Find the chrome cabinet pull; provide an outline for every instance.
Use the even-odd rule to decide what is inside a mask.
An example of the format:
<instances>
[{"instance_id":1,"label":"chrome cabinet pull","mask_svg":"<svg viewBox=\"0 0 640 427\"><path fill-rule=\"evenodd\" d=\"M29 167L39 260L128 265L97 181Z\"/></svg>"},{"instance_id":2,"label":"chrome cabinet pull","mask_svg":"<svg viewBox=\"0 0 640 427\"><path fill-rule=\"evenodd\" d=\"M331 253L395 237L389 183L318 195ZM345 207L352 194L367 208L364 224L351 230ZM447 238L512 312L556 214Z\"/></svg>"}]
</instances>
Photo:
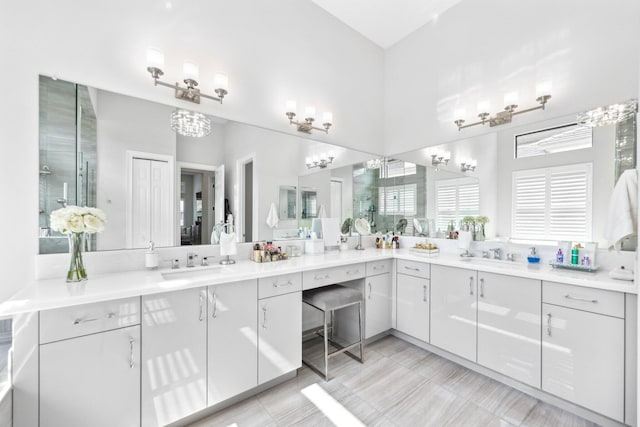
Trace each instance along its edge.
<instances>
[{"instance_id":1,"label":"chrome cabinet pull","mask_svg":"<svg viewBox=\"0 0 640 427\"><path fill-rule=\"evenodd\" d=\"M203 306L204 298L203 293L201 290L199 297L199 321L203 321Z\"/></svg>"},{"instance_id":2,"label":"chrome cabinet pull","mask_svg":"<svg viewBox=\"0 0 640 427\"><path fill-rule=\"evenodd\" d=\"M324 276L317 275L313 278L316 280L320 280L327 279L330 277L329 274L325 274Z\"/></svg>"},{"instance_id":3,"label":"chrome cabinet pull","mask_svg":"<svg viewBox=\"0 0 640 427\"><path fill-rule=\"evenodd\" d=\"M92 318L90 319L75 319L73 323L75 325L92 322L99 320L98 318Z\"/></svg>"},{"instance_id":4,"label":"chrome cabinet pull","mask_svg":"<svg viewBox=\"0 0 640 427\"><path fill-rule=\"evenodd\" d=\"M216 318L217 316L217 295L214 291L213 296L213 303L212 318Z\"/></svg>"},{"instance_id":5,"label":"chrome cabinet pull","mask_svg":"<svg viewBox=\"0 0 640 427\"><path fill-rule=\"evenodd\" d=\"M420 269L418 268L414 268L406 266L404 266L404 269L414 271L418 271L419 273Z\"/></svg>"},{"instance_id":6,"label":"chrome cabinet pull","mask_svg":"<svg viewBox=\"0 0 640 427\"><path fill-rule=\"evenodd\" d=\"M552 315L553 314L549 313L547 315L547 335L550 336L552 335L551 326L551 321Z\"/></svg>"},{"instance_id":7,"label":"chrome cabinet pull","mask_svg":"<svg viewBox=\"0 0 640 427\"><path fill-rule=\"evenodd\" d=\"M427 285L423 285L423 301L426 302L427 302Z\"/></svg>"},{"instance_id":8,"label":"chrome cabinet pull","mask_svg":"<svg viewBox=\"0 0 640 427\"><path fill-rule=\"evenodd\" d=\"M290 279L289 281L283 284L273 283L273 287L276 288L284 287L285 286L289 286L293 285L293 283Z\"/></svg>"},{"instance_id":9,"label":"chrome cabinet pull","mask_svg":"<svg viewBox=\"0 0 640 427\"><path fill-rule=\"evenodd\" d=\"M372 285L370 281L368 284L369 290L369 294L368 299L371 299L372 295Z\"/></svg>"},{"instance_id":10,"label":"chrome cabinet pull","mask_svg":"<svg viewBox=\"0 0 640 427\"><path fill-rule=\"evenodd\" d=\"M568 299L574 300L587 302L594 303L598 303L598 300L594 299L585 298L581 297L576 297L569 294L567 294L564 296L567 300Z\"/></svg>"},{"instance_id":11,"label":"chrome cabinet pull","mask_svg":"<svg viewBox=\"0 0 640 427\"><path fill-rule=\"evenodd\" d=\"M266 329L267 315L267 309L266 305L264 305L262 306L263 316L263 323L262 325L263 329Z\"/></svg>"},{"instance_id":12,"label":"chrome cabinet pull","mask_svg":"<svg viewBox=\"0 0 640 427\"><path fill-rule=\"evenodd\" d=\"M359 272L359 270L354 270L356 271L347 271L346 273L347 275L358 274Z\"/></svg>"},{"instance_id":13,"label":"chrome cabinet pull","mask_svg":"<svg viewBox=\"0 0 640 427\"><path fill-rule=\"evenodd\" d=\"M481 278L480 281L480 297L484 298L484 278Z\"/></svg>"},{"instance_id":14,"label":"chrome cabinet pull","mask_svg":"<svg viewBox=\"0 0 640 427\"><path fill-rule=\"evenodd\" d=\"M474 295L473 290L473 276L472 276L468 279L470 279L469 284L469 295Z\"/></svg>"},{"instance_id":15,"label":"chrome cabinet pull","mask_svg":"<svg viewBox=\"0 0 640 427\"><path fill-rule=\"evenodd\" d=\"M129 337L129 341L130 357L130 368L134 368L135 365L134 360L134 344L135 340L131 337Z\"/></svg>"}]
</instances>

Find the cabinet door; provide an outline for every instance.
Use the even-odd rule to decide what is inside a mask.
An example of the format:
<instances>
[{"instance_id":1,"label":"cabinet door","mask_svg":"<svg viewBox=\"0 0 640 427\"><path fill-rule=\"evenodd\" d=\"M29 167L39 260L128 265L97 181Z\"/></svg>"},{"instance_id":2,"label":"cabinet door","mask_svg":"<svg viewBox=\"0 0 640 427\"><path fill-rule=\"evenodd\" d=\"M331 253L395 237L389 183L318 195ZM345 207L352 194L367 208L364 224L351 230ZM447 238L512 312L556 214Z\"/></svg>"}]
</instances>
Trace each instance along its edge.
<instances>
[{"instance_id":1,"label":"cabinet door","mask_svg":"<svg viewBox=\"0 0 640 427\"><path fill-rule=\"evenodd\" d=\"M165 425L205 408L206 404L206 350L207 304L205 287L146 296L142 297L143 312L142 329L144 340L142 344L142 426Z\"/></svg>"},{"instance_id":2,"label":"cabinet door","mask_svg":"<svg viewBox=\"0 0 640 427\"><path fill-rule=\"evenodd\" d=\"M424 278L416 277L403 274L397 274L397 329L400 331L426 342L429 342L429 280Z\"/></svg>"},{"instance_id":3,"label":"cabinet door","mask_svg":"<svg viewBox=\"0 0 640 427\"><path fill-rule=\"evenodd\" d=\"M541 346L540 328L541 308L541 282L537 280L497 274L478 272L478 323L477 362L491 369L537 388L540 388Z\"/></svg>"},{"instance_id":4,"label":"cabinet door","mask_svg":"<svg viewBox=\"0 0 640 427\"><path fill-rule=\"evenodd\" d=\"M443 266L431 265L431 323L430 340L431 344L472 361L476 361L476 337L477 272L470 270Z\"/></svg>"},{"instance_id":5,"label":"cabinet door","mask_svg":"<svg viewBox=\"0 0 640 427\"><path fill-rule=\"evenodd\" d=\"M392 288L391 273L386 273L366 278L365 291L365 338L369 338L392 328L391 310Z\"/></svg>"},{"instance_id":6,"label":"cabinet door","mask_svg":"<svg viewBox=\"0 0 640 427\"><path fill-rule=\"evenodd\" d=\"M301 367L302 351L301 341L302 337L302 292L292 293L259 300L258 305L258 382L261 384Z\"/></svg>"},{"instance_id":7,"label":"cabinet door","mask_svg":"<svg viewBox=\"0 0 640 427\"><path fill-rule=\"evenodd\" d=\"M623 421L624 399L624 323L623 319L543 303L542 308L543 319L542 376L542 389L565 399L619 421Z\"/></svg>"},{"instance_id":8,"label":"cabinet door","mask_svg":"<svg viewBox=\"0 0 640 427\"><path fill-rule=\"evenodd\" d=\"M46 344L40 346L40 426L63 426L67 427L80 426L138 426L140 422L140 325L124 328Z\"/></svg>"},{"instance_id":9,"label":"cabinet door","mask_svg":"<svg viewBox=\"0 0 640 427\"><path fill-rule=\"evenodd\" d=\"M258 354L257 341L257 280L249 280L248 281L210 286L209 291L208 368L208 405L210 406L257 386L257 358Z\"/></svg>"}]
</instances>

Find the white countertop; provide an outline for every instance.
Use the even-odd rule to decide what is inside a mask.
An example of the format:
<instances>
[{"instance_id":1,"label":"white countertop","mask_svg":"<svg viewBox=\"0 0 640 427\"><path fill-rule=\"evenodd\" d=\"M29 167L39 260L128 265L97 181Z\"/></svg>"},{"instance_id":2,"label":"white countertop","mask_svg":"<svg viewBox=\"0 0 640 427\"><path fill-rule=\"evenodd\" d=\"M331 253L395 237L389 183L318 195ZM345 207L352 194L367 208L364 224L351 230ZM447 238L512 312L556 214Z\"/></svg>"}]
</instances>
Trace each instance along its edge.
<instances>
[{"instance_id":1,"label":"white countertop","mask_svg":"<svg viewBox=\"0 0 640 427\"><path fill-rule=\"evenodd\" d=\"M255 263L249 260L239 260L235 265L183 268L179 271L190 271L209 270L210 274L203 273L194 278L166 280L161 274L177 271L171 269L131 271L98 275L89 275L89 280L82 283L67 284L63 278L34 281L24 289L0 305L0 316L8 316L23 313L136 296L153 294L202 286L226 283L351 264L392 258L409 260L495 273L570 284L621 292L636 294L637 288L634 282L613 279L608 276L608 271L601 271L594 273L552 269L548 264L531 267L524 263L515 262L509 263L474 258L470 260L461 259L458 255L443 253L431 256L414 255L405 249L395 250L381 250L369 248L363 251L352 250L341 252L334 252L318 255L308 255L283 261L268 263Z\"/></svg>"}]
</instances>

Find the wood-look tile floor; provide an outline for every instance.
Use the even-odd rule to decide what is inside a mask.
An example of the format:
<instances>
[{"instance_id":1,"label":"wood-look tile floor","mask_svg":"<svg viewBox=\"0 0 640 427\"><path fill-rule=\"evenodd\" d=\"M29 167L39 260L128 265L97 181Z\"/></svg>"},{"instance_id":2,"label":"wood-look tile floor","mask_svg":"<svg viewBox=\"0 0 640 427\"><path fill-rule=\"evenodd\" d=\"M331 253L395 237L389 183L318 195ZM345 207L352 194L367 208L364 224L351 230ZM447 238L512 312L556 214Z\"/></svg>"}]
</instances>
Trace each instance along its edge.
<instances>
[{"instance_id":1,"label":"wood-look tile floor","mask_svg":"<svg viewBox=\"0 0 640 427\"><path fill-rule=\"evenodd\" d=\"M331 359L330 364L331 381L327 382L307 367L300 368L297 377L192 424L191 427L300 426L381 426L399 427L422 426L555 426L572 427L595 426L595 424L525 394L392 336L388 336L366 347L364 365L343 354ZM305 349L305 353L321 354L321 347L313 346Z\"/></svg>"}]
</instances>

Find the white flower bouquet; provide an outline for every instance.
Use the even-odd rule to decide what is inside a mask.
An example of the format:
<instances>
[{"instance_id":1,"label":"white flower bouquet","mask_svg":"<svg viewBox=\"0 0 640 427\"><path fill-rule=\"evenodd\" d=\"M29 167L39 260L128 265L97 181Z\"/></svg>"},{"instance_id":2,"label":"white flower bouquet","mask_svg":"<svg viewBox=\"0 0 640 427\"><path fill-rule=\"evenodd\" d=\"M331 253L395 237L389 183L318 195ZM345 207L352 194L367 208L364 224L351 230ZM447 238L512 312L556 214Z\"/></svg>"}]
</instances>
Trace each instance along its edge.
<instances>
[{"instance_id":1,"label":"white flower bouquet","mask_svg":"<svg viewBox=\"0 0 640 427\"><path fill-rule=\"evenodd\" d=\"M67 274L66 282L77 282L87 280L87 274L83 263L82 252L85 240L85 235L104 231L106 220L106 216L102 210L90 207L68 206L54 211L50 214L50 226L52 230L67 234L69 241L69 250L71 258L69 270Z\"/></svg>"}]
</instances>

